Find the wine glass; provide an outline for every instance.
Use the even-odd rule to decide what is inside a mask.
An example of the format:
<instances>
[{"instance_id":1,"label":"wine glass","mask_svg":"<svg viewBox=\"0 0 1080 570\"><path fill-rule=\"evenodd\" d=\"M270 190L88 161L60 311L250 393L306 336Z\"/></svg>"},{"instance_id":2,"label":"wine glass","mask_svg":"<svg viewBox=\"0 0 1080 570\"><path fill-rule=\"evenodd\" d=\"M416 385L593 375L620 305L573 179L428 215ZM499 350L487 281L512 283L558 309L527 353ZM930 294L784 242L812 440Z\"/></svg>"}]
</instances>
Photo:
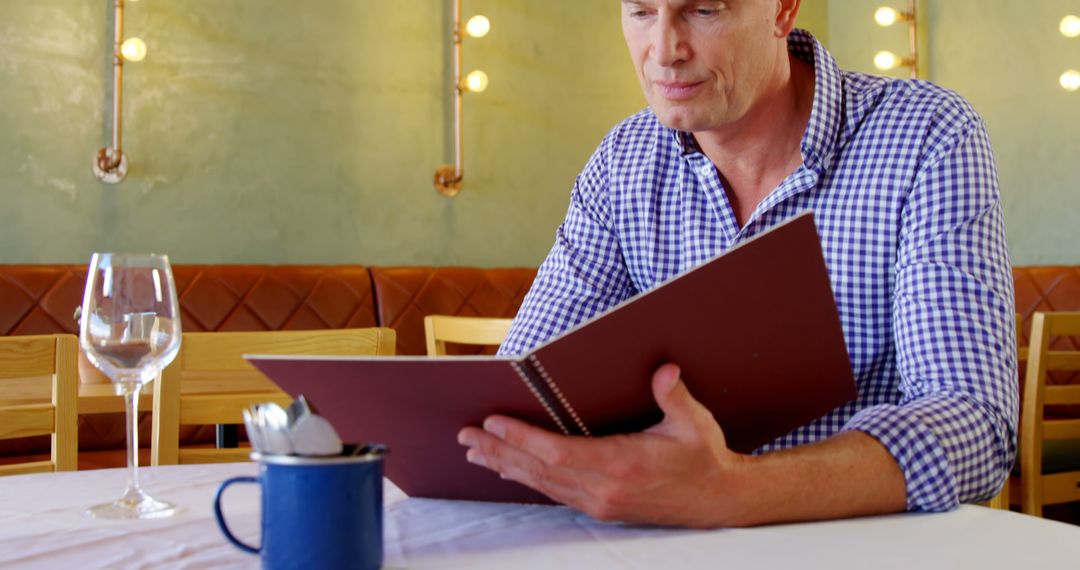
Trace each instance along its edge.
<instances>
[{"instance_id":1,"label":"wine glass","mask_svg":"<svg viewBox=\"0 0 1080 570\"><path fill-rule=\"evenodd\" d=\"M126 491L115 501L91 507L86 513L96 518L125 519L157 518L170 516L176 512L176 505L154 499L143 492L138 483L138 402L141 387L155 378L177 356L181 339L180 316L174 282L167 256L155 254L94 253L91 259L83 302L80 329L80 346L90 362L113 381L118 394L125 397L129 478Z\"/></svg>"}]
</instances>

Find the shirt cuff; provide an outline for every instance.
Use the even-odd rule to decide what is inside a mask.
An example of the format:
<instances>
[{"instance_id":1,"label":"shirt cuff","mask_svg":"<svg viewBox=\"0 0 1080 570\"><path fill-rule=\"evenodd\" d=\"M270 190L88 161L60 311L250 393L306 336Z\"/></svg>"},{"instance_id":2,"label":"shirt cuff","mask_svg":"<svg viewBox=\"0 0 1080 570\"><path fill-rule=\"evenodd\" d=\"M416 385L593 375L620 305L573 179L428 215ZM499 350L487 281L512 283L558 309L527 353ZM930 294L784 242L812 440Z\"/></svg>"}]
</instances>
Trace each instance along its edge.
<instances>
[{"instance_id":1,"label":"shirt cuff","mask_svg":"<svg viewBox=\"0 0 1080 570\"><path fill-rule=\"evenodd\" d=\"M862 431L878 440L894 457L905 477L907 506L908 511L946 511L958 506L957 482L953 467L941 441L960 430L971 429L971 424L977 420L978 414L957 413L958 407L968 412L967 406L957 406L957 399L938 396L923 398L906 405L879 405L863 409L850 419L844 429Z\"/></svg>"}]
</instances>

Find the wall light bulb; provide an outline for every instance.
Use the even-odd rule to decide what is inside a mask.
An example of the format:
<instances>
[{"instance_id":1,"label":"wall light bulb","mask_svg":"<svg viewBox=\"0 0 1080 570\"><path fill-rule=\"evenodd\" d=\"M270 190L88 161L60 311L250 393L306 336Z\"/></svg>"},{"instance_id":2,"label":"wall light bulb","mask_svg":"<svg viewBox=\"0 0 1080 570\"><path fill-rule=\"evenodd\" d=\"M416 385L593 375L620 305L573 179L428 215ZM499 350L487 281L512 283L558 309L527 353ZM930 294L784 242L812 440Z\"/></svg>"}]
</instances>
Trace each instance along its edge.
<instances>
[{"instance_id":1,"label":"wall light bulb","mask_svg":"<svg viewBox=\"0 0 1080 570\"><path fill-rule=\"evenodd\" d=\"M1059 28L1061 34L1066 37L1073 38L1080 36L1080 17L1071 14L1066 16L1060 21Z\"/></svg>"},{"instance_id":2,"label":"wall light bulb","mask_svg":"<svg viewBox=\"0 0 1080 570\"><path fill-rule=\"evenodd\" d=\"M489 82L488 77L483 71L475 70L467 74L465 83L468 90L472 92L483 92L487 87Z\"/></svg>"},{"instance_id":3,"label":"wall light bulb","mask_svg":"<svg viewBox=\"0 0 1080 570\"><path fill-rule=\"evenodd\" d=\"M466 32L471 36L477 38L484 37L490 30L490 22L487 17L481 15L477 15L469 19L466 25Z\"/></svg>"},{"instance_id":4,"label":"wall light bulb","mask_svg":"<svg viewBox=\"0 0 1080 570\"><path fill-rule=\"evenodd\" d=\"M874 57L874 64L877 69L885 71L886 70L890 70L894 68L900 63L900 59L894 54L888 51L879 51Z\"/></svg>"},{"instance_id":5,"label":"wall light bulb","mask_svg":"<svg viewBox=\"0 0 1080 570\"><path fill-rule=\"evenodd\" d=\"M886 27L893 25L896 21L900 19L900 15L898 11L890 7L881 7L876 10L874 17L875 20L879 26Z\"/></svg>"},{"instance_id":6,"label":"wall light bulb","mask_svg":"<svg viewBox=\"0 0 1080 570\"><path fill-rule=\"evenodd\" d=\"M1080 89L1080 71L1069 69L1060 76L1059 81L1062 87L1067 91L1074 92Z\"/></svg>"},{"instance_id":7,"label":"wall light bulb","mask_svg":"<svg viewBox=\"0 0 1080 570\"><path fill-rule=\"evenodd\" d=\"M142 61L145 57L147 52L147 47L144 41L137 37L133 37L124 41L121 46L121 54L125 60L136 62Z\"/></svg>"}]
</instances>

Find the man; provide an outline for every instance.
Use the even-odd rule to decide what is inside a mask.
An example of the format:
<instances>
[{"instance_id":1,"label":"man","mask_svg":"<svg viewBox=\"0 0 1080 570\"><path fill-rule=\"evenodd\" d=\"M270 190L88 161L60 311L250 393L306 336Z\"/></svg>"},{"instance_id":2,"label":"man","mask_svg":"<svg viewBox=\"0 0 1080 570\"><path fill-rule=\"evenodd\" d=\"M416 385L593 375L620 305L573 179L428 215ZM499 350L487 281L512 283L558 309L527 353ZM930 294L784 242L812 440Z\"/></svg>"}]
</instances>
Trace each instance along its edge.
<instances>
[{"instance_id":1,"label":"man","mask_svg":"<svg viewBox=\"0 0 1080 570\"><path fill-rule=\"evenodd\" d=\"M642 433L589 439L561 436L499 415L459 432L468 459L601 519L703 527L736 526L914 510L943 510L993 496L1005 480L1015 453L1017 408L1013 294L995 168L983 122L961 97L931 84L840 72L829 54L808 34L793 28L800 0L622 0L622 29L650 107L613 128L580 175L572 192L569 212L501 351L516 354L807 209L814 210L859 393L854 401L746 456L727 450L720 427L680 381L677 363L661 366L652 377L652 389L665 419Z\"/></svg>"}]
</instances>

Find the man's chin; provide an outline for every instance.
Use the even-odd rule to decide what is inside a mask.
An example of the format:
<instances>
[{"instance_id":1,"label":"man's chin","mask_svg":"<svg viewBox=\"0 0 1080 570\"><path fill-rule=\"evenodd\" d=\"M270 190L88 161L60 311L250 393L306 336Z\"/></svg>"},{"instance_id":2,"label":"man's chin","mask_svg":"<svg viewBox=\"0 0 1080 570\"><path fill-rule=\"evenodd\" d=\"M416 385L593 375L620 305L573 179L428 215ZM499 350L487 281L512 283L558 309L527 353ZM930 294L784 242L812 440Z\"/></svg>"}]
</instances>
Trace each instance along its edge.
<instances>
[{"instance_id":1,"label":"man's chin","mask_svg":"<svg viewBox=\"0 0 1080 570\"><path fill-rule=\"evenodd\" d=\"M698 121L693 118L680 113L674 113L669 110L667 112L659 111L659 113L654 106L654 113L661 124L668 128L679 131L688 132L692 132L699 130Z\"/></svg>"}]
</instances>

